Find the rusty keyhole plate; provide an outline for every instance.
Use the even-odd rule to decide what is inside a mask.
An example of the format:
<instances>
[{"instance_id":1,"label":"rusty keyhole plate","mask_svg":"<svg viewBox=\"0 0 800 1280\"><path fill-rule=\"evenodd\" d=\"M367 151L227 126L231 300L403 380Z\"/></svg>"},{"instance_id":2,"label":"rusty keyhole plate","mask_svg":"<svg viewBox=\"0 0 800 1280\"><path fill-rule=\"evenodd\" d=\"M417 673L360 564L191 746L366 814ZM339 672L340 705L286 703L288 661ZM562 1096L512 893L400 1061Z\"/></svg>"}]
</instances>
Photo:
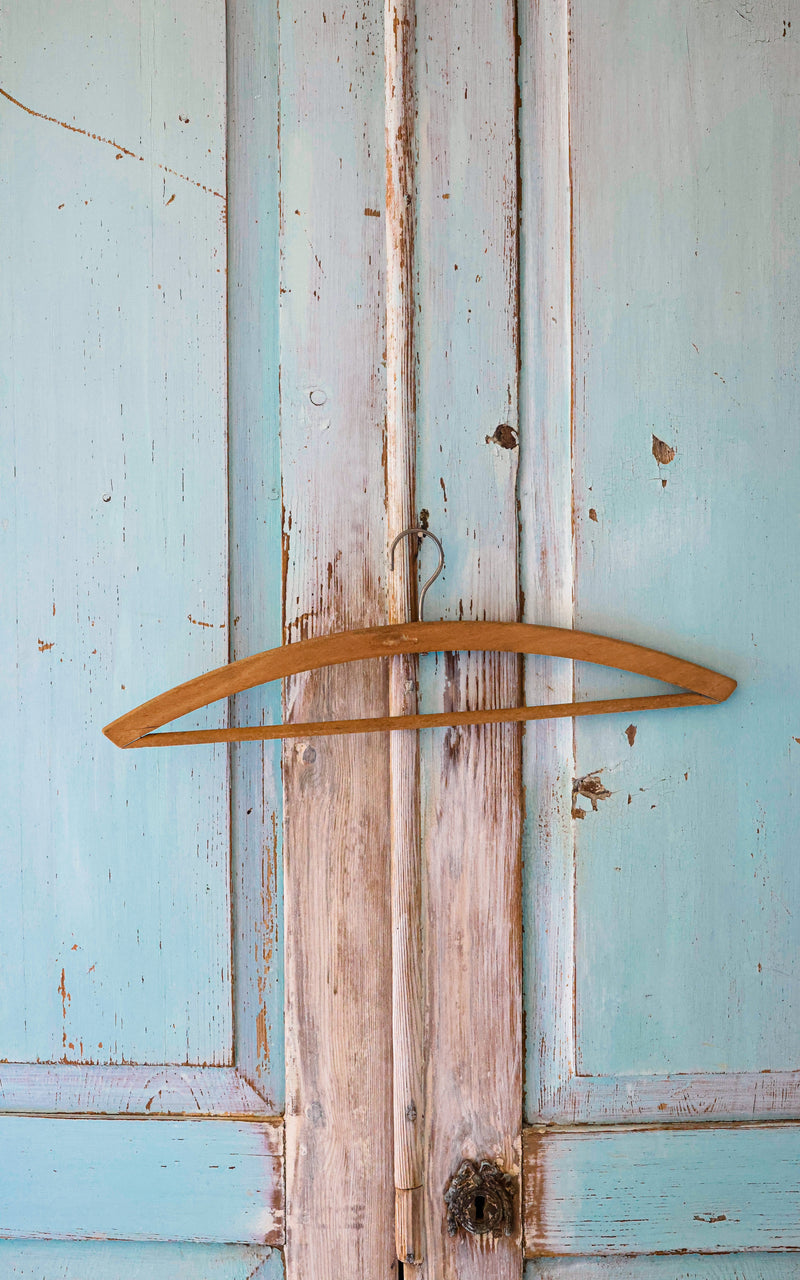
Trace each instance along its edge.
<instances>
[{"instance_id":1,"label":"rusty keyhole plate","mask_svg":"<svg viewBox=\"0 0 800 1280\"><path fill-rule=\"evenodd\" d=\"M453 1237L460 1228L474 1235L492 1234L495 1238L512 1233L513 1219L513 1200L515 1179L490 1160L473 1161L465 1159L445 1190L444 1198L447 1208L447 1223L449 1234Z\"/></svg>"}]
</instances>

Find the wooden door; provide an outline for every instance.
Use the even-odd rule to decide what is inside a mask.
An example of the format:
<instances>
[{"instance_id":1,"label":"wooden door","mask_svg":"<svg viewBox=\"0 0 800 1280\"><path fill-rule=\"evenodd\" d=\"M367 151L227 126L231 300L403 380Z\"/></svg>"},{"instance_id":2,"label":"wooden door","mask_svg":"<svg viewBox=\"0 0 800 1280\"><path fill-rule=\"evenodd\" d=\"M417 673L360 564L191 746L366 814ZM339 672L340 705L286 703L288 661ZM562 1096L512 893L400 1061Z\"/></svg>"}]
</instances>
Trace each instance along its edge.
<instances>
[{"instance_id":1,"label":"wooden door","mask_svg":"<svg viewBox=\"0 0 800 1280\"><path fill-rule=\"evenodd\" d=\"M793 664L798 191L796 4L509 3L261 4L42 3L3 17L5 440L4 586L9 583L5 680L1 1126L6 1134L0 1268L26 1276L374 1277L700 1280L796 1275L797 1230L796 889L790 819L797 741ZM443 538L447 568L428 597L426 617L512 619L574 625L658 646L731 673L741 687L726 707L577 721L386 736L121 754L100 738L100 726L143 698L216 664L284 641L408 616L429 560L387 566L392 537L419 521ZM296 680L210 711L208 723L368 714L419 703L434 708L602 696L624 678L555 661L430 654L416 668L368 666ZM448 1235L443 1194L463 1160L487 1158L518 1180L511 1235ZM393 1100L399 1044L418 1043ZM395 1208L415 1259L396 1258Z\"/></svg>"}]
</instances>

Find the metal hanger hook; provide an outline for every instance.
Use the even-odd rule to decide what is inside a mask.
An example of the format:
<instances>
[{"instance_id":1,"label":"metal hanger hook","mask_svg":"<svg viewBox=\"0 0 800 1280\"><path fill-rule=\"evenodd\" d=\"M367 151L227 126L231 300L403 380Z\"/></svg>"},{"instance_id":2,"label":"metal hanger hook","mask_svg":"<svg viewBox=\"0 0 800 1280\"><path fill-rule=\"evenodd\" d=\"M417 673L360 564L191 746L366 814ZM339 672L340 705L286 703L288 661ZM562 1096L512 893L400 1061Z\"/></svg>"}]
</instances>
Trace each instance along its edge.
<instances>
[{"instance_id":1,"label":"metal hanger hook","mask_svg":"<svg viewBox=\"0 0 800 1280\"><path fill-rule=\"evenodd\" d=\"M403 538L416 535L422 540L423 537L429 537L434 541L439 551L439 561L437 567L424 584L419 597L418 614L418 621L423 621L424 604L427 591L442 571L445 561L443 546L438 537L428 529L420 527L409 527L398 534L391 544L389 557L390 569L394 570L394 555L396 546Z\"/></svg>"}]
</instances>

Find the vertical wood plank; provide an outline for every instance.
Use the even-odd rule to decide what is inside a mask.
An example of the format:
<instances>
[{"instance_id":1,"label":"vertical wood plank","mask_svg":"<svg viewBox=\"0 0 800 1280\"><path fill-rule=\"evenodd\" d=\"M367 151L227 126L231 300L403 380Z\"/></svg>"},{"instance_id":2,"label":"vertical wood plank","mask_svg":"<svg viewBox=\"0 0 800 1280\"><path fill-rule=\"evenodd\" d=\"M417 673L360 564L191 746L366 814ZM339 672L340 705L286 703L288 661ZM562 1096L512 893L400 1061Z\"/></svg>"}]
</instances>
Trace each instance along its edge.
<instances>
[{"instance_id":1,"label":"vertical wood plank","mask_svg":"<svg viewBox=\"0 0 800 1280\"><path fill-rule=\"evenodd\" d=\"M398 1258L408 1263L420 1262L423 1252L421 1211L424 1158L424 1049L419 737L417 733L399 732L390 734L392 905L393 1112L396 1203L395 1241ZM386 246L387 459L386 482L388 535L391 545L404 530L419 524L415 508L416 418L415 299L414 258L415 79L416 21L414 0L387 0L385 8ZM389 584L388 621L399 622L418 617L416 536L397 544ZM389 711L394 716L417 712L418 659L410 654L390 660Z\"/></svg>"},{"instance_id":2,"label":"vertical wood plank","mask_svg":"<svg viewBox=\"0 0 800 1280\"><path fill-rule=\"evenodd\" d=\"M519 452L517 409L517 245L516 58L514 6L461 1L445 6L424 5L418 13L417 101L418 105L417 259L420 442L417 461L418 503L429 512L431 529L444 539L446 572L431 594L429 616L511 619L518 617L516 482ZM426 877L427 1086L426 1273L432 1279L520 1276L519 1238L448 1237L442 1194L464 1158L489 1157L516 1173L521 1113L520 733L516 728L496 725L428 734L423 740L423 834ZM496 655L446 655L440 663L427 660L427 701L443 696L451 705L512 705L520 693L517 661Z\"/></svg>"},{"instance_id":3,"label":"vertical wood plank","mask_svg":"<svg viewBox=\"0 0 800 1280\"><path fill-rule=\"evenodd\" d=\"M565 627L572 626L572 498L571 449L572 350L568 69L568 0L543 0L535 6L522 6L520 16L520 157L523 200L521 227L521 411L525 446L520 461L521 572L525 621ZM525 943L526 1069L526 1118L531 1121L549 1107L556 1092L574 1075L574 856L571 805L573 722L566 719L530 723L524 737L523 768L526 802L523 914ZM573 700L572 664L563 660L532 657L525 662L526 702Z\"/></svg>"},{"instance_id":4,"label":"vertical wood plank","mask_svg":"<svg viewBox=\"0 0 800 1280\"><path fill-rule=\"evenodd\" d=\"M277 5L246 0L228 0L229 133L228 186L229 287L230 627L230 653L233 660L281 644L281 511L279 405L278 29ZM271 1110L282 1110L285 1098L283 1013L282 806L279 747L275 744L242 743L231 746L231 849L234 928L234 1027L236 1067L260 1090ZM280 691L270 686L238 696L232 709L232 723L251 724L280 720Z\"/></svg>"},{"instance_id":5,"label":"vertical wood plank","mask_svg":"<svg viewBox=\"0 0 800 1280\"><path fill-rule=\"evenodd\" d=\"M282 215L281 406L284 520L285 640L385 621L386 531L384 492L384 181L383 5L336 9L314 0L280 19ZM284 750L287 1112L287 1274L291 1278L391 1275L394 1264L392 1168L391 971L388 755L386 736L295 741ZM286 690L286 715L300 719L386 712L386 664L361 664L291 681Z\"/></svg>"}]
</instances>

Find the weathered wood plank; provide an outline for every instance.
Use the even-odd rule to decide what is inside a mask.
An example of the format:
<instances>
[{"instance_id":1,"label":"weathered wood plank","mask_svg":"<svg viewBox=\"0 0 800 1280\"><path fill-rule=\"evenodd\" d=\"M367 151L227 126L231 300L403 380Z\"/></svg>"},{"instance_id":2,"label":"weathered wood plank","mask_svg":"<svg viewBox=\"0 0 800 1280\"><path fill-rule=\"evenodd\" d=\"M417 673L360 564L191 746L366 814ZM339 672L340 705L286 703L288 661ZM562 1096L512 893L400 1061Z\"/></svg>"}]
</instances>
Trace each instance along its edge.
<instances>
[{"instance_id":1,"label":"weathered wood plank","mask_svg":"<svg viewBox=\"0 0 800 1280\"><path fill-rule=\"evenodd\" d=\"M257 1115L262 1117L269 1113L266 1102L235 1069L169 1066L96 1066L2 1063L0 1067L0 1112L105 1114L110 1115Z\"/></svg>"},{"instance_id":2,"label":"weathered wood plank","mask_svg":"<svg viewBox=\"0 0 800 1280\"><path fill-rule=\"evenodd\" d=\"M285 640L385 621L386 545L383 446L385 408L384 341L384 186L383 5L335 9L314 0L281 18L281 412L284 520L284 608ZM394 1263L392 1147L391 964L388 743L380 737L305 740L284 751L287 1113L287 1274L292 1277L390 1276ZM288 682L285 703L287 719L381 712L388 705L386 664L366 664Z\"/></svg>"},{"instance_id":3,"label":"weathered wood plank","mask_svg":"<svg viewBox=\"0 0 800 1280\"><path fill-rule=\"evenodd\" d=\"M279 421L279 356L278 57L277 6L248 0L229 0L227 7L229 127L228 192L229 279L228 284L230 520L230 655L233 660L281 643L281 497ZM279 748L255 744L233 746L231 753L231 857L232 861L235 1061L275 1111L283 1109L285 1094L283 1015L282 806ZM236 697L230 723L238 725L280 721L280 689L270 687Z\"/></svg>"},{"instance_id":4,"label":"weathered wood plank","mask_svg":"<svg viewBox=\"0 0 800 1280\"><path fill-rule=\"evenodd\" d=\"M792 1119L800 1115L800 1072L711 1073L692 1075L612 1076L573 1076L543 1095L542 1109L550 1122L558 1124L649 1121L663 1122L755 1120L759 1118Z\"/></svg>"},{"instance_id":5,"label":"weathered wood plank","mask_svg":"<svg viewBox=\"0 0 800 1280\"><path fill-rule=\"evenodd\" d=\"M19 1061L229 1063L232 1057L226 756L219 748L146 761L121 757L100 736L102 723L157 686L224 660L227 653L225 387L225 6L218 0L67 5L45 1L5 7L0 24L0 122L0 218L3 228L0 346L3 350L0 575L4 586L0 641L0 718L4 727L0 749L0 1042L3 1056Z\"/></svg>"},{"instance_id":6,"label":"weathered wood plank","mask_svg":"<svg viewBox=\"0 0 800 1280\"><path fill-rule=\"evenodd\" d=\"M516 483L519 453L518 419L516 62L514 6L460 0L445 6L421 5L417 14L417 79L416 270L418 385L417 501L444 544L448 561L427 605L429 616L504 620L518 618ZM447 1235L442 1194L464 1158L487 1157L517 1171L521 1092L520 732L515 727L495 725L426 733L422 743L427 1025L425 1274L435 1280L517 1277L521 1269L518 1239ZM448 707L513 705L519 696L519 662L514 657L461 655L420 662L427 707L444 698Z\"/></svg>"},{"instance_id":7,"label":"weathered wood plank","mask_svg":"<svg viewBox=\"0 0 800 1280\"><path fill-rule=\"evenodd\" d=\"M83 1238L281 1244L283 1239L283 1127L278 1123L220 1121L77 1119L6 1116L0 1118L0 1141L5 1151L14 1151L14 1159L0 1164L0 1236L58 1239Z\"/></svg>"},{"instance_id":8,"label":"weathered wood plank","mask_svg":"<svg viewBox=\"0 0 800 1280\"><path fill-rule=\"evenodd\" d=\"M800 1249L800 1225L796 1209L800 1188L800 1125L775 1125L651 1129L615 1128L553 1131L530 1129L524 1133L525 1249L527 1255L627 1254L681 1252L722 1253Z\"/></svg>"},{"instance_id":9,"label":"weathered wood plank","mask_svg":"<svg viewBox=\"0 0 800 1280\"><path fill-rule=\"evenodd\" d=\"M800 1274L800 1258L785 1254L739 1254L726 1257L701 1256L576 1259L541 1259L527 1262L524 1273L526 1280L795 1280Z\"/></svg>"},{"instance_id":10,"label":"weathered wood plank","mask_svg":"<svg viewBox=\"0 0 800 1280\"><path fill-rule=\"evenodd\" d=\"M571 627L573 622L571 426L572 385L571 212L568 81L568 7L564 0L541 0L540 4L520 6L520 159L522 199L520 244L521 266L520 315L521 333L520 404L523 439L519 483L522 594L525 621ZM525 790L523 932L526 1017L525 1115L531 1121L543 1112L552 1093L574 1076L574 846L571 813L573 723L554 721L529 725L523 743L523 779ZM551 659L528 659L525 664L526 702L574 700L572 663Z\"/></svg>"},{"instance_id":11,"label":"weathered wood plank","mask_svg":"<svg viewBox=\"0 0 800 1280\"><path fill-rule=\"evenodd\" d=\"M0 1275L18 1280L283 1280L282 1255L276 1250L258 1246L103 1242L0 1241Z\"/></svg>"},{"instance_id":12,"label":"weathered wood plank","mask_svg":"<svg viewBox=\"0 0 800 1280\"><path fill-rule=\"evenodd\" d=\"M388 582L388 619L395 623L418 618L417 537L394 544L405 530L420 525L416 510L416 464L415 241L414 173L416 164L416 0L386 0L384 19L386 170L386 494L387 530L394 566ZM393 1072L393 1102L396 1254L405 1263L421 1262L424 1251L422 1214L424 1170L424 991L422 913L423 885L420 804L420 762L418 734L393 732L389 739L391 824ZM398 655L389 661L389 715L415 715L418 711L418 658Z\"/></svg>"}]
</instances>

